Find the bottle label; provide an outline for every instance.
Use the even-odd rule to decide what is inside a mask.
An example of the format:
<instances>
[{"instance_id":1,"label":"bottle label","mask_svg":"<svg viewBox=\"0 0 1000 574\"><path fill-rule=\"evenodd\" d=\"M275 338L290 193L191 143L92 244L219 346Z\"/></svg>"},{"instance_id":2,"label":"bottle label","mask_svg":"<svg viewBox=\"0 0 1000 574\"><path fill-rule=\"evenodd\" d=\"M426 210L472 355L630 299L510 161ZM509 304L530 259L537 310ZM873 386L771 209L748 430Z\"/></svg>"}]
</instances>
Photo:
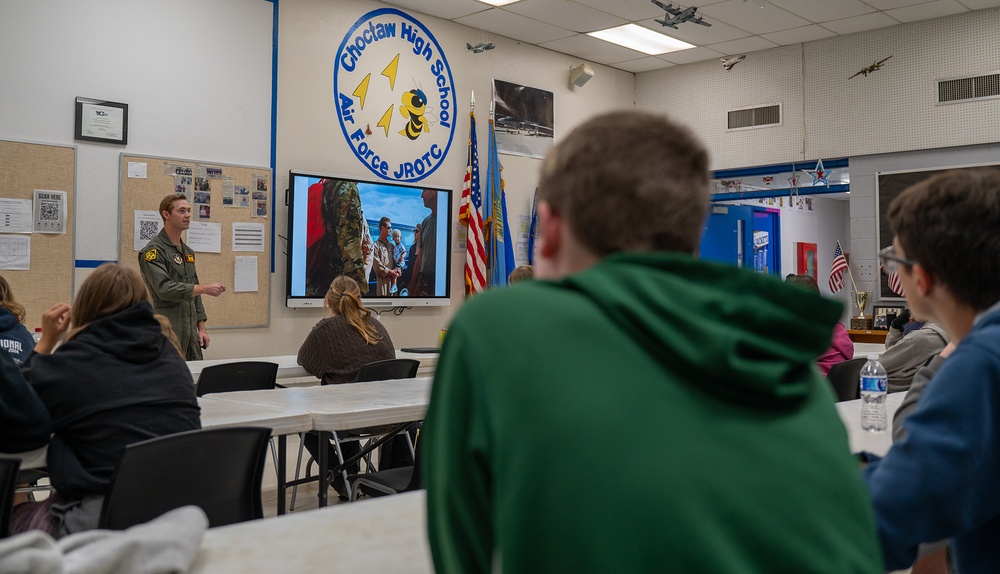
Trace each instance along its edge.
<instances>
[{"instance_id":1,"label":"bottle label","mask_svg":"<svg viewBox=\"0 0 1000 574\"><path fill-rule=\"evenodd\" d=\"M860 388L861 392L887 392L887 377L867 377L861 376Z\"/></svg>"}]
</instances>

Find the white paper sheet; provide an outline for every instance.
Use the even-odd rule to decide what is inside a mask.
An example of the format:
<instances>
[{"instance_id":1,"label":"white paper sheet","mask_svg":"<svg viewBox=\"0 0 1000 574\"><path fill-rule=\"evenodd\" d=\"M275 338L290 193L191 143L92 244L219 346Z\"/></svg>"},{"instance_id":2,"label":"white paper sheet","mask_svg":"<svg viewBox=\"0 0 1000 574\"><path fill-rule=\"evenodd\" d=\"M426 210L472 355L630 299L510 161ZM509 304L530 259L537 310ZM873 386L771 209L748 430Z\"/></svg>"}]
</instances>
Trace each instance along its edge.
<instances>
[{"instance_id":1,"label":"white paper sheet","mask_svg":"<svg viewBox=\"0 0 1000 574\"><path fill-rule=\"evenodd\" d=\"M65 234L67 217L66 212L66 191L35 189L34 193L33 212L33 231L37 233Z\"/></svg>"},{"instance_id":2,"label":"white paper sheet","mask_svg":"<svg viewBox=\"0 0 1000 574\"><path fill-rule=\"evenodd\" d=\"M30 236L26 235L0 235L0 269L7 270L30 270Z\"/></svg>"},{"instance_id":3,"label":"white paper sheet","mask_svg":"<svg viewBox=\"0 0 1000 574\"><path fill-rule=\"evenodd\" d=\"M195 252L200 252L221 253L221 224L217 223L191 221L185 241Z\"/></svg>"},{"instance_id":4,"label":"white paper sheet","mask_svg":"<svg viewBox=\"0 0 1000 574\"><path fill-rule=\"evenodd\" d=\"M162 219L158 212L145 210L136 210L134 213L134 228L133 247L136 252L144 248L148 242L158 234L162 228Z\"/></svg>"},{"instance_id":5,"label":"white paper sheet","mask_svg":"<svg viewBox=\"0 0 1000 574\"><path fill-rule=\"evenodd\" d=\"M234 292L254 292L258 291L258 256L236 256L234 267Z\"/></svg>"},{"instance_id":6,"label":"white paper sheet","mask_svg":"<svg viewBox=\"0 0 1000 574\"><path fill-rule=\"evenodd\" d=\"M128 162L127 167L127 177L130 178L147 179L147 163L143 162Z\"/></svg>"},{"instance_id":7,"label":"white paper sheet","mask_svg":"<svg viewBox=\"0 0 1000 574\"><path fill-rule=\"evenodd\" d=\"M232 222L232 250L235 252L264 252L264 225L259 223Z\"/></svg>"},{"instance_id":8,"label":"white paper sheet","mask_svg":"<svg viewBox=\"0 0 1000 574\"><path fill-rule=\"evenodd\" d=\"M30 233L32 228L32 221L31 217L32 207L32 201L28 199L0 198L0 232L7 233Z\"/></svg>"}]
</instances>

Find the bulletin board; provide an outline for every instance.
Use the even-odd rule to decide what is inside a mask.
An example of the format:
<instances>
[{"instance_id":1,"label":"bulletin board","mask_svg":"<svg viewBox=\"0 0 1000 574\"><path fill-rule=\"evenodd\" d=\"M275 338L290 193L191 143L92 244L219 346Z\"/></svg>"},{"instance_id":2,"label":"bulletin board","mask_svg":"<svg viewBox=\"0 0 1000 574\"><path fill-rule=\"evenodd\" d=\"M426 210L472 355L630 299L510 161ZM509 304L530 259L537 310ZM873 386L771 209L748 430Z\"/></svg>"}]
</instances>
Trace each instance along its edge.
<instances>
[{"instance_id":1,"label":"bulletin board","mask_svg":"<svg viewBox=\"0 0 1000 574\"><path fill-rule=\"evenodd\" d=\"M66 191L65 211L62 215L65 219L65 233L54 234L34 232L25 236L30 238L30 270L0 269L0 273L9 283L16 301L26 308L24 324L30 332L41 325L41 314L56 302L70 303L73 293L75 172L76 146L62 146L0 140L0 197L7 199L33 199L35 190Z\"/></svg>"},{"instance_id":2,"label":"bulletin board","mask_svg":"<svg viewBox=\"0 0 1000 574\"><path fill-rule=\"evenodd\" d=\"M121 264L138 270L138 252L135 248L136 211L157 212L160 201L167 195L176 192L185 193L192 207L191 221L221 225L221 244L219 253L195 251L197 273L202 284L222 283L227 289L220 297L201 296L208 317L207 328L265 327L269 325L269 279L273 209L271 202L273 177L269 168L235 165L203 161L122 154L120 161L120 249L119 260ZM263 225L263 251L233 251L233 223L253 223ZM238 257L255 257L257 270L257 291L235 291L234 286ZM232 178L234 192L232 204L223 205L227 178ZM190 230L182 236L187 243L192 230Z\"/></svg>"}]
</instances>

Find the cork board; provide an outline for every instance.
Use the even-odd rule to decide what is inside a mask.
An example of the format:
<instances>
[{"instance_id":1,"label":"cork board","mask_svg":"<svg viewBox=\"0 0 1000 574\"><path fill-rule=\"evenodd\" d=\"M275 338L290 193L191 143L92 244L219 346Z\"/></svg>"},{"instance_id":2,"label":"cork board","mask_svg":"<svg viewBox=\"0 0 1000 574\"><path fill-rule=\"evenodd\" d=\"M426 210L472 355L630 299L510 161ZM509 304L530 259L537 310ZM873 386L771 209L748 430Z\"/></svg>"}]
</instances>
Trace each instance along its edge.
<instances>
[{"instance_id":1,"label":"cork board","mask_svg":"<svg viewBox=\"0 0 1000 574\"><path fill-rule=\"evenodd\" d=\"M136 211L157 212L160 201L167 195L176 191L185 192L192 207L192 223L201 222L220 225L221 246L220 253L196 251L196 265L199 279L203 284L219 282L226 286L226 292L218 297L203 296L208 328L233 327L264 327L269 325L269 279L273 209L271 188L273 179L269 168L235 165L203 161L122 154L120 162L120 249L119 260L122 264L138 270L138 252L135 248ZM250 223L263 225L263 251L233 251L233 223ZM257 269L257 290L238 292L234 287L237 257L255 257ZM227 178L232 178L234 191L233 206L223 205ZM183 236L188 244L192 229ZM135 177L144 171L145 177Z\"/></svg>"},{"instance_id":2,"label":"cork board","mask_svg":"<svg viewBox=\"0 0 1000 574\"><path fill-rule=\"evenodd\" d=\"M35 189L66 191L65 234L32 233L15 235L30 237L30 270L0 270L3 276L11 286L16 301L26 308L24 324L30 332L41 325L41 314L53 304L59 302L71 303L73 293L75 172L76 146L61 146L0 140L0 198L33 199Z\"/></svg>"}]
</instances>

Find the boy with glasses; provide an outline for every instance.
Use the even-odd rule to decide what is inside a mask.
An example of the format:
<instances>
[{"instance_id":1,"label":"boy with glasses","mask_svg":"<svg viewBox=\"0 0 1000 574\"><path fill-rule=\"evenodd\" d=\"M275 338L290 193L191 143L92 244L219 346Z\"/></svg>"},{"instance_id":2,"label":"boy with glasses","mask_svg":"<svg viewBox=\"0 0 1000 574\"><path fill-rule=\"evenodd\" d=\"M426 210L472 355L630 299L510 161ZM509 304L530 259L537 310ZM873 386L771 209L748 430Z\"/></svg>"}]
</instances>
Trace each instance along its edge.
<instances>
[{"instance_id":1,"label":"boy with glasses","mask_svg":"<svg viewBox=\"0 0 1000 574\"><path fill-rule=\"evenodd\" d=\"M879 253L885 271L898 273L908 305L916 315L942 325L953 342L914 379L931 378L913 413L902 423L906 436L881 459L870 462L864 472L871 494L883 550L884 568L892 570L908 567L917 556L919 544L949 539L958 571L964 574L996 573L1000 558L1000 332L1000 171L992 169L968 169L943 173L908 188L889 206L888 221L895 235L893 247Z\"/></svg>"}]
</instances>

